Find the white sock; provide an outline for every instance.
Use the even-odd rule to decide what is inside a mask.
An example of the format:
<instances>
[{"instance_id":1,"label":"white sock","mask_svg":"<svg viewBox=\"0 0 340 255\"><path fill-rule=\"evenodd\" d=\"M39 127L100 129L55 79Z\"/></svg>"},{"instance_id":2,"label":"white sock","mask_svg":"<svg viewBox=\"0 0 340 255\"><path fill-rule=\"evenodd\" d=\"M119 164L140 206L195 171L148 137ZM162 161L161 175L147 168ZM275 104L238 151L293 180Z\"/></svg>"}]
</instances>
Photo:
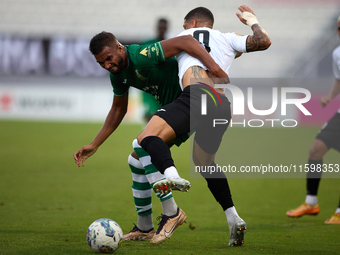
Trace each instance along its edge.
<instances>
[{"instance_id":1,"label":"white sock","mask_svg":"<svg viewBox=\"0 0 340 255\"><path fill-rule=\"evenodd\" d=\"M237 218L239 218L239 216L237 212L235 207L233 207L235 206L231 207L225 210L225 212L227 219L229 227L230 230L232 226Z\"/></svg>"},{"instance_id":2,"label":"white sock","mask_svg":"<svg viewBox=\"0 0 340 255\"><path fill-rule=\"evenodd\" d=\"M167 216L172 216L176 214L177 213L177 209L178 207L173 197L170 198L163 201L162 202L163 214Z\"/></svg>"},{"instance_id":3,"label":"white sock","mask_svg":"<svg viewBox=\"0 0 340 255\"><path fill-rule=\"evenodd\" d=\"M142 216L138 215L138 221L137 226L140 230L145 231L147 231L154 228L152 220L152 214L150 214L146 216Z\"/></svg>"},{"instance_id":4,"label":"white sock","mask_svg":"<svg viewBox=\"0 0 340 255\"><path fill-rule=\"evenodd\" d=\"M167 179L170 178L181 178L178 173L177 169L173 166L170 166L172 167L167 167L169 168L165 169L164 174Z\"/></svg>"},{"instance_id":5,"label":"white sock","mask_svg":"<svg viewBox=\"0 0 340 255\"><path fill-rule=\"evenodd\" d=\"M305 204L306 203L313 206L317 204L317 196L313 195L307 195L305 200Z\"/></svg>"},{"instance_id":6,"label":"white sock","mask_svg":"<svg viewBox=\"0 0 340 255\"><path fill-rule=\"evenodd\" d=\"M340 213L340 207L338 208L337 208L335 212L336 214L339 213Z\"/></svg>"}]
</instances>

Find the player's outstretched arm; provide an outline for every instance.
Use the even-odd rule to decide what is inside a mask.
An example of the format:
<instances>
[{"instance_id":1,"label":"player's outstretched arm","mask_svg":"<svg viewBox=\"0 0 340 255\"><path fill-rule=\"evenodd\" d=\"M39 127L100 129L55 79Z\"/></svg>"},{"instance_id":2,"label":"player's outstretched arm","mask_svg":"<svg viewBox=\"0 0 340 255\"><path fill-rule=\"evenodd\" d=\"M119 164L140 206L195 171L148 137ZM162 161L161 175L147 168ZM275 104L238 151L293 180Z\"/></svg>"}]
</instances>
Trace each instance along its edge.
<instances>
[{"instance_id":1,"label":"player's outstretched arm","mask_svg":"<svg viewBox=\"0 0 340 255\"><path fill-rule=\"evenodd\" d=\"M240 13L236 13L237 16L243 24L250 26L253 31L253 35L247 37L246 48L247 52L258 51L265 50L269 48L271 44L271 41L268 35L264 29L260 26L256 17L254 13L251 8L246 5L243 5L238 8L241 11L242 15Z\"/></svg>"},{"instance_id":2,"label":"player's outstretched arm","mask_svg":"<svg viewBox=\"0 0 340 255\"><path fill-rule=\"evenodd\" d=\"M74 154L74 158L75 162L79 167L84 166L86 159L95 153L100 145L114 132L121 122L127 111L128 99L128 92L124 96L118 97L114 96L113 104L107 116L103 126L91 144L84 146Z\"/></svg>"},{"instance_id":3,"label":"player's outstretched arm","mask_svg":"<svg viewBox=\"0 0 340 255\"><path fill-rule=\"evenodd\" d=\"M226 78L226 83L229 83L229 78L228 76L213 59L200 43L190 35L183 35L185 36L180 36L173 38L161 41L161 43L166 59L168 59L178 54L179 52L184 51L188 54L195 58L199 60L207 67L214 77L222 78Z\"/></svg>"},{"instance_id":4,"label":"player's outstretched arm","mask_svg":"<svg viewBox=\"0 0 340 255\"><path fill-rule=\"evenodd\" d=\"M322 106L323 107L327 106L331 100L335 97L340 94L340 80L336 79L335 79L332 90L331 91L327 96L321 97L320 102Z\"/></svg>"}]
</instances>

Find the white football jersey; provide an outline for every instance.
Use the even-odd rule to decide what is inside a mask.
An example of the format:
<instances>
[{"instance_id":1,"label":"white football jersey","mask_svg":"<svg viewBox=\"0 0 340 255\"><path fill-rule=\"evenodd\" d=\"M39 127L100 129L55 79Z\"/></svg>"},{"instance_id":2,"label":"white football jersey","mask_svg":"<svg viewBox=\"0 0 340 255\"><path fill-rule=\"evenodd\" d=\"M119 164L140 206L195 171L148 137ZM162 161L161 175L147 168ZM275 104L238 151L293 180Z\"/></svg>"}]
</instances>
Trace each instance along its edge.
<instances>
[{"instance_id":1,"label":"white football jersey","mask_svg":"<svg viewBox=\"0 0 340 255\"><path fill-rule=\"evenodd\" d=\"M206 27L202 27L198 28L192 28L184 31L177 36L187 35L191 35L202 44L211 56L220 67L229 75L229 69L238 51L239 52L246 52L246 44L247 36L240 35L235 33L221 33L220 31L211 29ZM182 79L187 69L193 66L199 66L206 70L207 68L202 62L186 53L187 52L182 51L176 56L178 61L179 71L180 85L183 90Z\"/></svg>"},{"instance_id":2,"label":"white football jersey","mask_svg":"<svg viewBox=\"0 0 340 255\"><path fill-rule=\"evenodd\" d=\"M335 79L340 80L340 46L339 46L335 49L334 50L332 54L333 62L333 72ZM338 113L340 113L340 109L339 108Z\"/></svg>"}]
</instances>

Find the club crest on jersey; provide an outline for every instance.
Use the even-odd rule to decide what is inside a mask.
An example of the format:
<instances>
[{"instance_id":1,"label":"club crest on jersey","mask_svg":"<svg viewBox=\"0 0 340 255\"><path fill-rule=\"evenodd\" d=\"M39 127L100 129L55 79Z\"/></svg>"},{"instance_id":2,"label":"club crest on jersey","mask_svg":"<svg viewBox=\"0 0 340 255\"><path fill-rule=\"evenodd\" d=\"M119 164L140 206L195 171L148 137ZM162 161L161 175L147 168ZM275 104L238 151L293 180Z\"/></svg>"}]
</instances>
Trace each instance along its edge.
<instances>
[{"instance_id":1,"label":"club crest on jersey","mask_svg":"<svg viewBox=\"0 0 340 255\"><path fill-rule=\"evenodd\" d=\"M148 53L147 48L145 48L139 53L145 56L147 56L147 51Z\"/></svg>"}]
</instances>

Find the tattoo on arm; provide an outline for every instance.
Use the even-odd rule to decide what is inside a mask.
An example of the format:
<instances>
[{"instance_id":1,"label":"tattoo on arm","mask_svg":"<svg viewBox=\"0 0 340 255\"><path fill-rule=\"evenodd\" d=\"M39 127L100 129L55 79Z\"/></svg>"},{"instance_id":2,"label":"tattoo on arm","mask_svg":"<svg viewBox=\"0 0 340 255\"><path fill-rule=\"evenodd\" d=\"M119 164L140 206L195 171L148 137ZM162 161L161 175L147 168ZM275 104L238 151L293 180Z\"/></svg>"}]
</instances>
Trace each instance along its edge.
<instances>
[{"instance_id":1,"label":"tattoo on arm","mask_svg":"<svg viewBox=\"0 0 340 255\"><path fill-rule=\"evenodd\" d=\"M270 45L271 44L270 39L268 35L264 29L258 24L255 24L252 26L253 34L252 36L248 36L246 44L246 48L247 52L257 51L266 50Z\"/></svg>"},{"instance_id":2,"label":"tattoo on arm","mask_svg":"<svg viewBox=\"0 0 340 255\"><path fill-rule=\"evenodd\" d=\"M196 66L192 66L191 68L192 74L194 77L195 78L202 78L203 69L200 67Z\"/></svg>"}]
</instances>

